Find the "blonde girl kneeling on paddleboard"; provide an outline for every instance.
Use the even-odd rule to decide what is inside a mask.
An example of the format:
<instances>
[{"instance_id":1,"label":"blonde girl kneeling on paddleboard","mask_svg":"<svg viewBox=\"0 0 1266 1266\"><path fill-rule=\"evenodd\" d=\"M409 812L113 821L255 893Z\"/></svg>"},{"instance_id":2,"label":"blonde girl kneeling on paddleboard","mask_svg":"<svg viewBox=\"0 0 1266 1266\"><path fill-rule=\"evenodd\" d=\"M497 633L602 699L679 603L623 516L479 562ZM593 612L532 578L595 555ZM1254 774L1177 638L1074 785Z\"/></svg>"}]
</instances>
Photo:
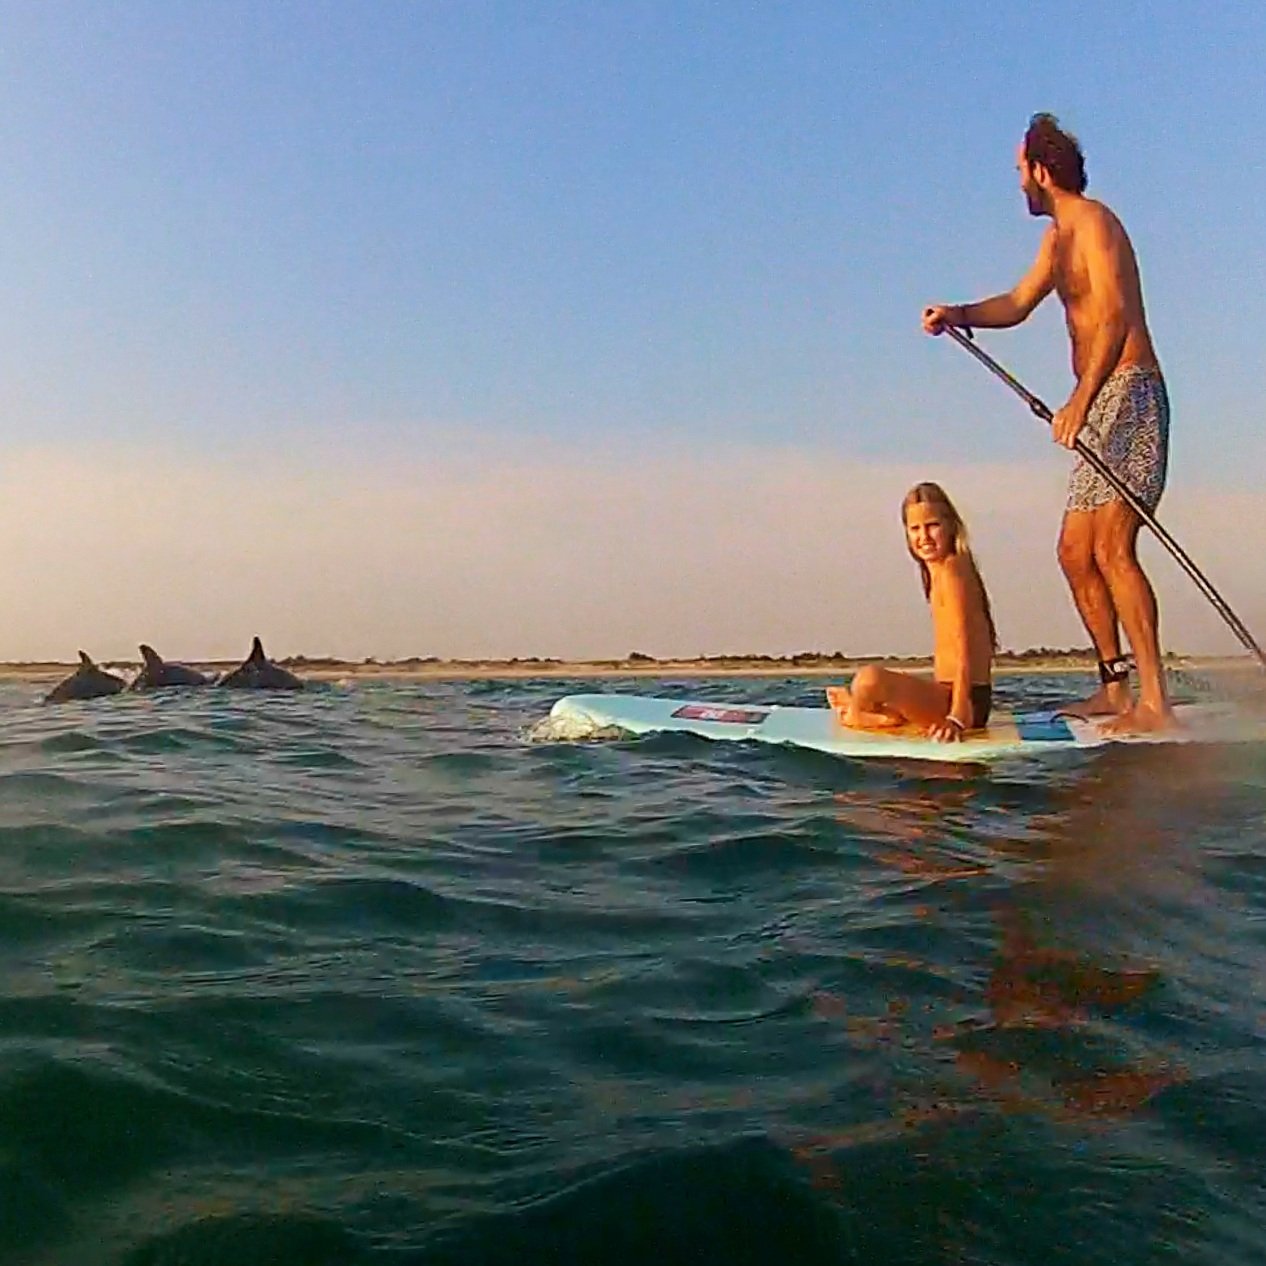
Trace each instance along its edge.
<instances>
[{"instance_id":1,"label":"blonde girl kneeling on paddleboard","mask_svg":"<svg viewBox=\"0 0 1266 1266\"><path fill-rule=\"evenodd\" d=\"M859 669L850 686L827 688L827 699L845 726L862 729L889 728L909 723L923 727L931 739L956 742L965 732L986 725L992 704L991 670L997 639L988 596L970 550L965 525L943 489L937 483L923 482L912 488L901 503L908 550L918 565L933 619L934 657L933 680L872 665Z\"/></svg>"}]
</instances>

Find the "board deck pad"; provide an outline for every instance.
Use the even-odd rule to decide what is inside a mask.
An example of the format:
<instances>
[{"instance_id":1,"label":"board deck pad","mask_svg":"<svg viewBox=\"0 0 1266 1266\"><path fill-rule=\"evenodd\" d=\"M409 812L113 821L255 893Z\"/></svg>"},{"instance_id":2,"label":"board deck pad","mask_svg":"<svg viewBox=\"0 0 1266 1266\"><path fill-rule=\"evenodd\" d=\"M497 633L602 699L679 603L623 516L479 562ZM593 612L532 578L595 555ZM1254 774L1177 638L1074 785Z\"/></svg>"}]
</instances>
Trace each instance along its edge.
<instances>
[{"instance_id":1,"label":"board deck pad","mask_svg":"<svg viewBox=\"0 0 1266 1266\"><path fill-rule=\"evenodd\" d=\"M541 738L584 738L615 732L634 735L662 732L681 732L718 740L756 741L800 746L843 756L912 758L938 761L969 762L1120 744L1226 743L1266 741L1266 717L1251 716L1228 704L1183 704L1176 707L1180 728L1157 735L1104 736L1098 722L1066 716L1052 710L1019 713L995 712L986 728L968 732L960 742L935 742L916 726L870 731L845 728L831 709L776 705L753 705L620 694L586 694L566 696L554 704Z\"/></svg>"}]
</instances>

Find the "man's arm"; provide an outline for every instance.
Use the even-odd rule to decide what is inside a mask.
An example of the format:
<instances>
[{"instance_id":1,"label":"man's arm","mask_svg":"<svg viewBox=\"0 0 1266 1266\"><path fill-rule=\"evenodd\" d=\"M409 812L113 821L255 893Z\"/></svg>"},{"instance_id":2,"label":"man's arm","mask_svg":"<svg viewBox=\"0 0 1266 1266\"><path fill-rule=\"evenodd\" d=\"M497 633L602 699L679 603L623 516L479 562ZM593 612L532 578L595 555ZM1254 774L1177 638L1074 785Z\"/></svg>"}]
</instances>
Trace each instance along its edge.
<instances>
[{"instance_id":1,"label":"man's arm","mask_svg":"<svg viewBox=\"0 0 1266 1266\"><path fill-rule=\"evenodd\" d=\"M946 326L990 328L1008 328L1024 321L1053 288L1055 231L1052 226L1044 234L1036 259L1028 272L1011 291L970 304L958 305L934 305L924 310L923 326L926 333L940 334Z\"/></svg>"},{"instance_id":2,"label":"man's arm","mask_svg":"<svg viewBox=\"0 0 1266 1266\"><path fill-rule=\"evenodd\" d=\"M1073 447L1095 397L1120 360L1129 330L1125 309L1124 246L1105 213L1094 216L1079 229L1078 235L1086 272L1088 293L1083 303L1088 325L1092 332L1077 383L1066 404L1056 413L1052 423L1053 438L1067 447Z\"/></svg>"}]
</instances>

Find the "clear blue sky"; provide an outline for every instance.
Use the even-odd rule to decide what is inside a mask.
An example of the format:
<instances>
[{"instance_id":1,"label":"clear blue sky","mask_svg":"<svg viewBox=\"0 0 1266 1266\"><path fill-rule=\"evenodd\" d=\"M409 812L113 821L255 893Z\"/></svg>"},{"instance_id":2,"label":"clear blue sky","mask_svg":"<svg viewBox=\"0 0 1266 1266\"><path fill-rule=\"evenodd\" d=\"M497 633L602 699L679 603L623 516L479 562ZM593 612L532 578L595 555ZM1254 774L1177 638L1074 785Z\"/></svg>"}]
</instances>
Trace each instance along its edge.
<instances>
[{"instance_id":1,"label":"clear blue sky","mask_svg":"<svg viewBox=\"0 0 1266 1266\"><path fill-rule=\"evenodd\" d=\"M1252 489L1266 459L1259 299L1265 287L1266 6L1242 4L903 4L477 0L401 3L73 3L0 3L0 232L4 236L0 360L6 445L156 442L168 452L243 454L260 445L354 444L360 452L406 452L439 426L453 443L502 433L543 442L787 446L862 459L1029 459L1046 441L1027 414L955 348L917 332L925 301L970 299L1008 287L1028 264L1040 234L1016 189L1012 150L1033 110L1052 110L1083 138L1093 192L1115 206L1137 243L1153 330L1175 401L1175 479ZM1070 384L1054 305L1024 330L991 336L988 346L1056 405Z\"/></svg>"},{"instance_id":2,"label":"clear blue sky","mask_svg":"<svg viewBox=\"0 0 1266 1266\"><path fill-rule=\"evenodd\" d=\"M869 454L968 443L1016 453L1035 441L970 364L915 334L924 300L968 297L1011 284L1038 239L1014 187L1011 148L1033 109L1056 110L1084 139L1094 191L1115 203L1138 242L1157 339L1179 401L1182 458L1221 471L1219 452L1258 426L1261 336L1253 312L1264 281L1266 98L1261 76L1266 5L1015 6L698 3L176 3L1 5L0 94L5 296L0 365L16 437L150 432L197 445L261 428L358 427L367 442L419 419L583 437L597 427L821 443ZM1053 395L1067 385L1053 320L1036 337L1010 336L993 344ZM1216 423L1225 442L1208 451L1187 434Z\"/></svg>"}]
</instances>

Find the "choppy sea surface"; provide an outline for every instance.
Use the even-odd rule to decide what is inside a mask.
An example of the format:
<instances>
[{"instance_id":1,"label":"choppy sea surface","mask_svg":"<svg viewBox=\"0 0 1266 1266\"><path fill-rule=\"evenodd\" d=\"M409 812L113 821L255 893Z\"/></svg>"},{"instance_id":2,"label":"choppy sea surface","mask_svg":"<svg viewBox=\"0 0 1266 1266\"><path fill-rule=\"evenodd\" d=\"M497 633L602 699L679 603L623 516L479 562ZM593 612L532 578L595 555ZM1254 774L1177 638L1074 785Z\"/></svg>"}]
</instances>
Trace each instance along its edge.
<instances>
[{"instance_id":1,"label":"choppy sea surface","mask_svg":"<svg viewBox=\"0 0 1266 1266\"><path fill-rule=\"evenodd\" d=\"M920 1263L1234 1264L1266 1261L1266 746L1113 748L977 768L836 759L808 752L671 736L584 744L532 744L524 735L560 694L604 688L750 702L816 702L820 679L365 684L276 697L203 691L41 707L35 686L0 687L0 1261L23 1266L569 1264ZM1047 705L1081 681L1033 677L1002 680L1003 703Z\"/></svg>"}]
</instances>

